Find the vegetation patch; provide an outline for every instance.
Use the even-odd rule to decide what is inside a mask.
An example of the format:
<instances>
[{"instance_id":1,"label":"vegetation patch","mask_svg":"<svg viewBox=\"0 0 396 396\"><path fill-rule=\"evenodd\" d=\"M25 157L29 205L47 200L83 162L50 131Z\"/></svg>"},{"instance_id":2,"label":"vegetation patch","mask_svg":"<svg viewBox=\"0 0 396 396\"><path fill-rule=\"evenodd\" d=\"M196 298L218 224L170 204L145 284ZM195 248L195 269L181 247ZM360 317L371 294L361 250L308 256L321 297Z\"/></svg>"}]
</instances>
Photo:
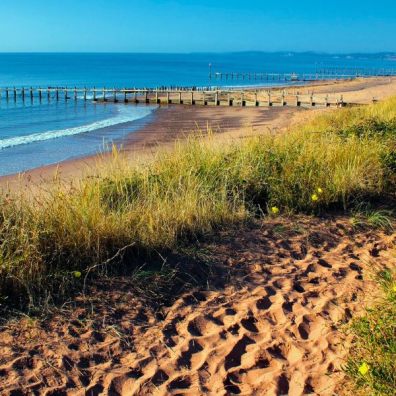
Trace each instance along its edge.
<instances>
[{"instance_id":1,"label":"vegetation patch","mask_svg":"<svg viewBox=\"0 0 396 396\"><path fill-rule=\"evenodd\" d=\"M379 301L369 308L363 316L352 321L350 329L354 336L354 341L346 368L347 373L361 394L379 395L394 395L396 386L396 278L394 269L380 272L377 278L380 287L383 293Z\"/></svg>"}]
</instances>

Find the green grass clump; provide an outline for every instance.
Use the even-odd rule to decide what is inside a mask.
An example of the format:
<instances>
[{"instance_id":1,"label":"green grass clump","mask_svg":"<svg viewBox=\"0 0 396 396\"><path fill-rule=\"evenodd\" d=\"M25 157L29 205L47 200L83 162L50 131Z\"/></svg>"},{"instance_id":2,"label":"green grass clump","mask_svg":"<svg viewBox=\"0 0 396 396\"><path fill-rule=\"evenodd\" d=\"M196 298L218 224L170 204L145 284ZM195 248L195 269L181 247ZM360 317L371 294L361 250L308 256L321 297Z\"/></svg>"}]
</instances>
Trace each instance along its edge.
<instances>
[{"instance_id":1,"label":"green grass clump","mask_svg":"<svg viewBox=\"0 0 396 396\"><path fill-rule=\"evenodd\" d=\"M382 396L385 395L393 396L396 388L396 280L395 273L388 270L380 273L378 277L379 283L383 290L383 297L374 306L367 310L364 316L354 320L351 325L350 329L355 336L350 355L346 368L346 372L361 394Z\"/></svg>"},{"instance_id":2,"label":"green grass clump","mask_svg":"<svg viewBox=\"0 0 396 396\"><path fill-rule=\"evenodd\" d=\"M156 250L173 249L181 242L197 237L220 225L242 220L275 207L281 212L301 212L318 213L335 208L346 209L362 201L373 201L395 192L394 173L385 162L395 146L393 134L345 134L339 132L350 124L374 117L380 122L393 122L395 116L394 99L385 103L362 108L340 110L318 118L285 134L279 135L264 134L239 141L230 141L211 134L177 143L173 151L160 152L155 160L140 166L129 164L114 151L113 160L94 177L86 178L71 188L56 184L42 194L36 194L34 198L3 196L0 200L0 295L14 302L33 304L40 298L49 299L51 295L59 295L68 290L71 284L81 282L90 268L108 260L126 246L133 245L134 253L147 255ZM130 255L121 255L111 264L120 263L133 267L134 263Z\"/></svg>"},{"instance_id":3,"label":"green grass clump","mask_svg":"<svg viewBox=\"0 0 396 396\"><path fill-rule=\"evenodd\" d=\"M386 209L373 209L368 206L358 205L352 212L351 222L354 227L361 228L365 228L365 227L377 229L381 229L385 231L393 231L393 211Z\"/></svg>"}]
</instances>

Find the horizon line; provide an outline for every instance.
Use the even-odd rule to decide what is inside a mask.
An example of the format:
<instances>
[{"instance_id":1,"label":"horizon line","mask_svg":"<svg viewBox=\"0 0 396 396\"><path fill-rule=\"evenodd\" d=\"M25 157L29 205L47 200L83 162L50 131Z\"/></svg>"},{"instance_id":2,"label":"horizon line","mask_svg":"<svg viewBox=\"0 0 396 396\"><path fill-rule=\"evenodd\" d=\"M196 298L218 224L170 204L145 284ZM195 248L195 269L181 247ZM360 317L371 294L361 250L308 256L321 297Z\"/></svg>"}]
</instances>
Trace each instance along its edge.
<instances>
[{"instance_id":1,"label":"horizon line","mask_svg":"<svg viewBox=\"0 0 396 396\"><path fill-rule=\"evenodd\" d=\"M251 53L280 54L306 54L329 55L396 55L396 50L382 51L366 51L368 52L360 51L332 52L313 50L296 51L294 50L279 50L275 51L259 50L243 50L239 51L183 51L179 52L175 51L0 51L0 54L151 54L174 55L183 55L206 54L247 54Z\"/></svg>"}]
</instances>

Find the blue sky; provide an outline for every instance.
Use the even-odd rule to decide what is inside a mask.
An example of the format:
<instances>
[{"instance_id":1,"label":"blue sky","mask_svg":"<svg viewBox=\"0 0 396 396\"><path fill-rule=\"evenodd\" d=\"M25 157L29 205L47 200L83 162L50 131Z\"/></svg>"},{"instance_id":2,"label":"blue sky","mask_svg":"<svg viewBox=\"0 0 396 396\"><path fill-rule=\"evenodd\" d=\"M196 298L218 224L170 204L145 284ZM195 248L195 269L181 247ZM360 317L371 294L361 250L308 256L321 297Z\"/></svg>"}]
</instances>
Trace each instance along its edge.
<instances>
[{"instance_id":1,"label":"blue sky","mask_svg":"<svg viewBox=\"0 0 396 396\"><path fill-rule=\"evenodd\" d=\"M385 0L372 1L360 0L302 0L258 1L230 0L224 1L126 0L0 0L0 52L28 51L41 52L214 52L259 50L272 51L376 52L396 51L396 0Z\"/></svg>"}]
</instances>

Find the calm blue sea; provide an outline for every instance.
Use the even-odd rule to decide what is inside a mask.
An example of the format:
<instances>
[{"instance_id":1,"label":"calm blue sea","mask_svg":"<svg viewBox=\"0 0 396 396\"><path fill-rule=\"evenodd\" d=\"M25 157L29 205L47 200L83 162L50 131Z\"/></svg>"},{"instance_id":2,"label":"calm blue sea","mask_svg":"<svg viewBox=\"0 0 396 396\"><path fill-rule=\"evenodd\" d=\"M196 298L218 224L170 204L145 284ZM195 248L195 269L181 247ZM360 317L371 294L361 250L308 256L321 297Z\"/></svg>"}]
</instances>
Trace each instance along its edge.
<instances>
[{"instance_id":1,"label":"calm blue sea","mask_svg":"<svg viewBox=\"0 0 396 396\"><path fill-rule=\"evenodd\" d=\"M11 87L46 87L50 86L75 87L128 87L250 85L252 81L246 80L230 81L209 79L209 63L213 72L231 73L235 72L268 73L313 73L322 68L357 69L369 72L375 69L396 69L396 56L388 54L367 55L363 54L345 55L332 55L309 53L300 54L290 53L250 53L204 54L37 54L0 53L0 88ZM38 101L5 99L4 90L0 100L0 175L10 174L76 157L103 151L113 142L122 142L123 137L137 129L150 120L157 107L116 104L97 104L81 100L59 101L43 99L40 105Z\"/></svg>"}]
</instances>

